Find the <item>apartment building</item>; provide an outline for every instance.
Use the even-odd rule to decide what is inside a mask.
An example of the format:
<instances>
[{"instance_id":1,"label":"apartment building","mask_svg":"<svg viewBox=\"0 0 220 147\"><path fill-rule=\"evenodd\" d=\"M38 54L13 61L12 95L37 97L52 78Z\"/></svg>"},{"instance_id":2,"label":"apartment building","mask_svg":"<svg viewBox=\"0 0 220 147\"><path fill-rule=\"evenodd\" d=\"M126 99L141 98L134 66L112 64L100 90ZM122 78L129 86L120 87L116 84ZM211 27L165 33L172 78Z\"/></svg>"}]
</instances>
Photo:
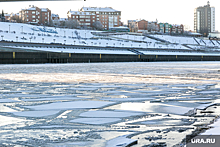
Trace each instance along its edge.
<instances>
[{"instance_id":1,"label":"apartment building","mask_svg":"<svg viewBox=\"0 0 220 147\"><path fill-rule=\"evenodd\" d=\"M138 20L128 20L128 24L127 22L128 26L129 30L130 28L130 32L138 32L138 28L137 24Z\"/></svg>"},{"instance_id":2,"label":"apartment building","mask_svg":"<svg viewBox=\"0 0 220 147\"><path fill-rule=\"evenodd\" d=\"M69 19L77 20L78 21L80 26L82 27L91 28L93 27L93 23L95 23L97 19L96 20L96 15L92 13L79 11L68 11L67 16L69 21Z\"/></svg>"},{"instance_id":3,"label":"apartment building","mask_svg":"<svg viewBox=\"0 0 220 147\"><path fill-rule=\"evenodd\" d=\"M200 33L204 35L202 36L208 36L209 33L214 32L215 32L215 7L211 7L210 4L209 0L206 5L202 7L197 7L194 11L194 32Z\"/></svg>"},{"instance_id":4,"label":"apartment building","mask_svg":"<svg viewBox=\"0 0 220 147\"><path fill-rule=\"evenodd\" d=\"M146 32L158 32L159 28L159 23L158 25L157 21L147 21L143 19L141 20L128 20L128 26L131 32L145 33Z\"/></svg>"},{"instance_id":5,"label":"apartment building","mask_svg":"<svg viewBox=\"0 0 220 147\"><path fill-rule=\"evenodd\" d=\"M77 19L79 22L81 27L82 26L88 26L86 27L91 28L93 27L93 23L98 21L102 24L104 29L108 30L109 28L118 27L122 25L121 20L121 11L118 11L110 7L83 7L78 11L71 11L71 10L67 12L68 19Z\"/></svg>"},{"instance_id":6,"label":"apartment building","mask_svg":"<svg viewBox=\"0 0 220 147\"><path fill-rule=\"evenodd\" d=\"M182 25L173 24L175 25L172 24L166 23L159 23L159 32L169 34L182 34L184 31L184 25L180 24Z\"/></svg>"},{"instance_id":7,"label":"apartment building","mask_svg":"<svg viewBox=\"0 0 220 147\"><path fill-rule=\"evenodd\" d=\"M181 23L181 25L171 25L171 33L174 34L182 34L184 31L184 27Z\"/></svg>"},{"instance_id":8,"label":"apartment building","mask_svg":"<svg viewBox=\"0 0 220 147\"><path fill-rule=\"evenodd\" d=\"M35 6L28 6L30 7L26 9L22 9L19 14L19 16L22 22L25 23L29 23L43 25L48 25L51 20L51 10L50 10L47 8L39 8Z\"/></svg>"}]
</instances>

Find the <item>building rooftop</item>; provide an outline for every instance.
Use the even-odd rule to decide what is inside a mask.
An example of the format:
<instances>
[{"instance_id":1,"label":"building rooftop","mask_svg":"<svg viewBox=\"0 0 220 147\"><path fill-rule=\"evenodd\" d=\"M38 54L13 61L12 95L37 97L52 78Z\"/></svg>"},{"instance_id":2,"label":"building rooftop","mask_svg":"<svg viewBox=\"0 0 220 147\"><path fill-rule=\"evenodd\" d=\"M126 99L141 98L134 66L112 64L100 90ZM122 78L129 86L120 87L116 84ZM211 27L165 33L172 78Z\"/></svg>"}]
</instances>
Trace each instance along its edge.
<instances>
[{"instance_id":1,"label":"building rooftop","mask_svg":"<svg viewBox=\"0 0 220 147\"><path fill-rule=\"evenodd\" d=\"M49 10L46 8L41 8L42 13L43 12L47 12Z\"/></svg>"},{"instance_id":2,"label":"building rooftop","mask_svg":"<svg viewBox=\"0 0 220 147\"><path fill-rule=\"evenodd\" d=\"M73 11L69 11L70 14L75 15L96 15L89 12L87 12Z\"/></svg>"},{"instance_id":3,"label":"building rooftop","mask_svg":"<svg viewBox=\"0 0 220 147\"><path fill-rule=\"evenodd\" d=\"M51 17L59 17L59 15L57 14L51 14Z\"/></svg>"},{"instance_id":4,"label":"building rooftop","mask_svg":"<svg viewBox=\"0 0 220 147\"><path fill-rule=\"evenodd\" d=\"M110 7L103 7L105 8L101 7L83 7L82 6L81 11L91 11L98 12L96 11L101 12L119 12L119 11L114 9Z\"/></svg>"}]
</instances>

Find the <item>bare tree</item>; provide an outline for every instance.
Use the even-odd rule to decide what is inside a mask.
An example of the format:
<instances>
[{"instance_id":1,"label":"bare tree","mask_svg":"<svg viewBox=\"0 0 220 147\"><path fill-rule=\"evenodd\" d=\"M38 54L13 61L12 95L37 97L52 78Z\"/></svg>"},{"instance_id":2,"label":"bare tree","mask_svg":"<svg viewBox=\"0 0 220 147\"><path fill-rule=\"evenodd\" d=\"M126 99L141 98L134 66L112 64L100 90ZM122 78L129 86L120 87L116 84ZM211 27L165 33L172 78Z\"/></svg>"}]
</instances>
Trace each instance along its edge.
<instances>
[{"instance_id":1,"label":"bare tree","mask_svg":"<svg viewBox=\"0 0 220 147\"><path fill-rule=\"evenodd\" d=\"M155 31L158 32L159 30L159 28L157 24L153 23L149 23L147 29L149 32Z\"/></svg>"},{"instance_id":2,"label":"bare tree","mask_svg":"<svg viewBox=\"0 0 220 147\"><path fill-rule=\"evenodd\" d=\"M147 29L150 33L151 32L155 29L155 24L154 23L150 23L149 25L148 23Z\"/></svg>"},{"instance_id":3,"label":"bare tree","mask_svg":"<svg viewBox=\"0 0 220 147\"><path fill-rule=\"evenodd\" d=\"M70 28L68 29L78 28L79 24L78 20L74 19L69 19L71 20L66 21L66 27Z\"/></svg>"},{"instance_id":4,"label":"bare tree","mask_svg":"<svg viewBox=\"0 0 220 147\"><path fill-rule=\"evenodd\" d=\"M97 21L93 23L93 27L97 30L103 30L103 26L101 22L99 21Z\"/></svg>"},{"instance_id":5,"label":"bare tree","mask_svg":"<svg viewBox=\"0 0 220 147\"><path fill-rule=\"evenodd\" d=\"M22 22L21 17L20 19L18 15L13 15L10 19L17 22L17 23L21 23Z\"/></svg>"},{"instance_id":6,"label":"bare tree","mask_svg":"<svg viewBox=\"0 0 220 147\"><path fill-rule=\"evenodd\" d=\"M129 27L132 33L133 32L137 32L138 30L138 28L136 24L132 23L130 23Z\"/></svg>"},{"instance_id":7,"label":"bare tree","mask_svg":"<svg viewBox=\"0 0 220 147\"><path fill-rule=\"evenodd\" d=\"M56 26L60 26L60 22L58 18L55 18L53 21L53 25Z\"/></svg>"}]
</instances>

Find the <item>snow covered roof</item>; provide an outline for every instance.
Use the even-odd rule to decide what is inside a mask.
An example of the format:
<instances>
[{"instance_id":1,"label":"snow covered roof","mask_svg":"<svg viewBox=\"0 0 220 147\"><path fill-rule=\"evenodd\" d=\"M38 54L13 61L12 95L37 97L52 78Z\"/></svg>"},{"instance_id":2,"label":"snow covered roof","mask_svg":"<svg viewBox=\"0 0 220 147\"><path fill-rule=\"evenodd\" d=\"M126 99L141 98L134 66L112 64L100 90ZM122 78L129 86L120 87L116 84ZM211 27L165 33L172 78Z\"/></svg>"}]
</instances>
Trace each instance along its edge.
<instances>
[{"instance_id":1,"label":"snow covered roof","mask_svg":"<svg viewBox=\"0 0 220 147\"><path fill-rule=\"evenodd\" d=\"M6 16L10 16L12 14L3 14Z\"/></svg>"},{"instance_id":2,"label":"snow covered roof","mask_svg":"<svg viewBox=\"0 0 220 147\"><path fill-rule=\"evenodd\" d=\"M68 20L68 18L60 18L59 21L64 21Z\"/></svg>"},{"instance_id":3,"label":"snow covered roof","mask_svg":"<svg viewBox=\"0 0 220 147\"><path fill-rule=\"evenodd\" d=\"M27 9L25 10L36 10L36 7L31 7Z\"/></svg>"},{"instance_id":4,"label":"snow covered roof","mask_svg":"<svg viewBox=\"0 0 220 147\"><path fill-rule=\"evenodd\" d=\"M109 27L112 28L118 28L121 29L119 28L129 29L129 28L124 26L120 26L118 27Z\"/></svg>"},{"instance_id":5,"label":"snow covered roof","mask_svg":"<svg viewBox=\"0 0 220 147\"><path fill-rule=\"evenodd\" d=\"M89 12L87 12L73 11L69 11L70 14L75 15L96 15Z\"/></svg>"},{"instance_id":6,"label":"snow covered roof","mask_svg":"<svg viewBox=\"0 0 220 147\"><path fill-rule=\"evenodd\" d=\"M42 13L43 12L47 12L47 8L41 8Z\"/></svg>"},{"instance_id":7,"label":"snow covered roof","mask_svg":"<svg viewBox=\"0 0 220 147\"><path fill-rule=\"evenodd\" d=\"M102 12L119 12L119 11L114 9L110 7L103 7L105 8L101 7L83 7L82 6L81 11L92 11L97 12L95 11Z\"/></svg>"},{"instance_id":8,"label":"snow covered roof","mask_svg":"<svg viewBox=\"0 0 220 147\"><path fill-rule=\"evenodd\" d=\"M51 17L59 17L59 15L57 14L51 14Z\"/></svg>"},{"instance_id":9,"label":"snow covered roof","mask_svg":"<svg viewBox=\"0 0 220 147\"><path fill-rule=\"evenodd\" d=\"M129 24L131 22L138 22L138 20L128 20Z\"/></svg>"}]
</instances>

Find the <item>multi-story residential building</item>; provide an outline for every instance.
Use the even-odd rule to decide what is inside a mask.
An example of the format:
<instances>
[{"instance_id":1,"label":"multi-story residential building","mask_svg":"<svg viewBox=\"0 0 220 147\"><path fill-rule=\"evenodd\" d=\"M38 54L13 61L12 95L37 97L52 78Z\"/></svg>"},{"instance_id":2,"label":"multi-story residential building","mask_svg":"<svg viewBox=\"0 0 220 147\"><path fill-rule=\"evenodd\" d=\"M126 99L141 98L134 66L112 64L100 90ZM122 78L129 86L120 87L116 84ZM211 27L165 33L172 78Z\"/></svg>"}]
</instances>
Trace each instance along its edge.
<instances>
[{"instance_id":1,"label":"multi-story residential building","mask_svg":"<svg viewBox=\"0 0 220 147\"><path fill-rule=\"evenodd\" d=\"M142 33L145 32L148 30L148 21L144 20L141 20L137 22L138 32L141 32L139 33L143 32Z\"/></svg>"},{"instance_id":2,"label":"multi-story residential building","mask_svg":"<svg viewBox=\"0 0 220 147\"><path fill-rule=\"evenodd\" d=\"M172 25L171 25L168 23L159 23L159 32L164 33L170 33L171 31Z\"/></svg>"},{"instance_id":3,"label":"multi-story residential building","mask_svg":"<svg viewBox=\"0 0 220 147\"><path fill-rule=\"evenodd\" d=\"M174 25L167 23L159 23L159 32L169 34L182 34L184 31L184 27L181 23L181 25Z\"/></svg>"},{"instance_id":4,"label":"multi-story residential building","mask_svg":"<svg viewBox=\"0 0 220 147\"><path fill-rule=\"evenodd\" d=\"M171 33L174 34L183 34L184 30L184 26L182 24L180 25L171 25Z\"/></svg>"},{"instance_id":5,"label":"multi-story residential building","mask_svg":"<svg viewBox=\"0 0 220 147\"><path fill-rule=\"evenodd\" d=\"M102 23L104 29L108 30L110 28L114 27L118 27L122 25L121 20L121 11L118 11L110 7L100 8L102 7L83 7L79 10L81 11L69 11L68 14L68 18L75 19L79 20L79 21L81 25L85 25L91 27L93 27L93 25L92 24L97 21L101 22L101 25ZM86 18L83 18L84 17ZM90 26L89 25L90 23Z\"/></svg>"},{"instance_id":6,"label":"multi-story residential building","mask_svg":"<svg viewBox=\"0 0 220 147\"><path fill-rule=\"evenodd\" d=\"M110 7L101 8L95 7L83 7L79 10L83 12L88 12L96 15L96 21L100 21L102 23L103 27L103 28L107 29L115 27L117 27L121 26L121 11L118 11Z\"/></svg>"},{"instance_id":7,"label":"multi-story residential building","mask_svg":"<svg viewBox=\"0 0 220 147\"><path fill-rule=\"evenodd\" d=\"M40 24L49 24L51 20L51 10L50 10L47 8L41 8L40 17Z\"/></svg>"},{"instance_id":8,"label":"multi-story residential building","mask_svg":"<svg viewBox=\"0 0 220 147\"><path fill-rule=\"evenodd\" d=\"M78 21L80 26L82 27L91 28L93 27L93 23L95 23L97 21L96 16L95 14L87 12L77 11L68 11L67 16L69 21L69 19L77 20Z\"/></svg>"},{"instance_id":9,"label":"multi-story residential building","mask_svg":"<svg viewBox=\"0 0 220 147\"><path fill-rule=\"evenodd\" d=\"M29 6L29 8L27 9L23 9L20 11L20 15L19 16L23 23L28 23L37 24L44 25L48 25L51 20L51 10L50 10L47 8L39 8L35 6Z\"/></svg>"},{"instance_id":10,"label":"multi-story residential building","mask_svg":"<svg viewBox=\"0 0 220 147\"><path fill-rule=\"evenodd\" d=\"M208 36L209 33L214 32L215 32L215 7L210 7L210 3L208 0L207 5L206 5L202 7L197 7L194 12L194 30L195 32L203 34L203 36Z\"/></svg>"},{"instance_id":11,"label":"multi-story residential building","mask_svg":"<svg viewBox=\"0 0 220 147\"><path fill-rule=\"evenodd\" d=\"M128 27L130 30L130 32L137 32L138 31L138 27L137 24L138 20L128 20Z\"/></svg>"}]
</instances>

